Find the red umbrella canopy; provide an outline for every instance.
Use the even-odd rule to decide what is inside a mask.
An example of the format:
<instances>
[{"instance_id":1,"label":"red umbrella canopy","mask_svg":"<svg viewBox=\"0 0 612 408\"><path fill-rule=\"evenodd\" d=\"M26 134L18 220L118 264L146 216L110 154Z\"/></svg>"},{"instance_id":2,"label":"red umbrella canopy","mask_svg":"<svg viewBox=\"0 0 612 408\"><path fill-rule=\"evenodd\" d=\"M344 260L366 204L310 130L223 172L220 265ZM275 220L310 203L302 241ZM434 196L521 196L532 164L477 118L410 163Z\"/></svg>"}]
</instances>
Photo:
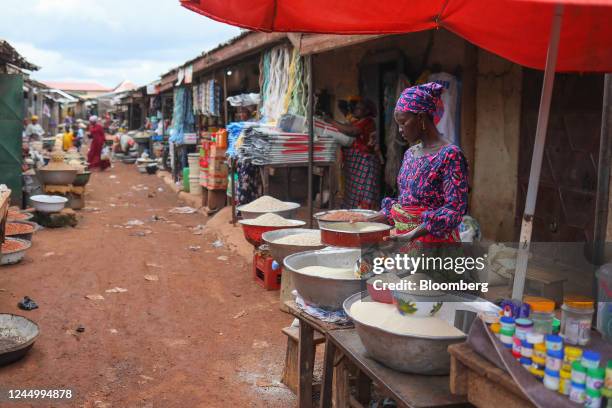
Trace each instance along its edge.
<instances>
[{"instance_id":1,"label":"red umbrella canopy","mask_svg":"<svg viewBox=\"0 0 612 408\"><path fill-rule=\"evenodd\" d=\"M524 66L540 69L544 69L554 9L556 4L564 4L563 18L557 67L557 71L575 71L612 72L612 0L397 0L393 1L377 0L180 0L184 7L219 21L244 28L260 31L345 34L390 34L414 32L442 27L453 32L478 46Z\"/></svg>"}]
</instances>

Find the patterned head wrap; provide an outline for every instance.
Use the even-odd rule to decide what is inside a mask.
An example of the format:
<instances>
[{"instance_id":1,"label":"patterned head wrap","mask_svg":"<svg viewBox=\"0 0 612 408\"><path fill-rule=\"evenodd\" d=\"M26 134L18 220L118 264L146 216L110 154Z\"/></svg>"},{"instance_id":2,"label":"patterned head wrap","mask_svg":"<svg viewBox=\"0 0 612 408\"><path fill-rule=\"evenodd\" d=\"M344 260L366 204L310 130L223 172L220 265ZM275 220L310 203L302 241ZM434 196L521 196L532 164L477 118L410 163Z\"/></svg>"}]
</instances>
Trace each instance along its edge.
<instances>
[{"instance_id":1,"label":"patterned head wrap","mask_svg":"<svg viewBox=\"0 0 612 408\"><path fill-rule=\"evenodd\" d=\"M403 91L396 104L395 110L401 112L419 113L423 112L436 118L441 118L443 114L443 105L440 96L444 87L436 82L430 82L422 85L418 85L408 88Z\"/></svg>"}]
</instances>

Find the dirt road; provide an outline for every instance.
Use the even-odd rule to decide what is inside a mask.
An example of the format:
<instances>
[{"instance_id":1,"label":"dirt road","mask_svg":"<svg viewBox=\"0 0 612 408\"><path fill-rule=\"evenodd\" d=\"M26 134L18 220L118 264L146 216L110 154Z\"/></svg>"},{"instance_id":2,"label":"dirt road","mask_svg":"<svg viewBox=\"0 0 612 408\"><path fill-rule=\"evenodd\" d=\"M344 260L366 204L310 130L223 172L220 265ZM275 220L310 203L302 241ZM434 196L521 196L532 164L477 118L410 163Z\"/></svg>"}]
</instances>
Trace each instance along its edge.
<instances>
[{"instance_id":1,"label":"dirt road","mask_svg":"<svg viewBox=\"0 0 612 408\"><path fill-rule=\"evenodd\" d=\"M158 177L139 174L133 166L117 164L112 170L93 174L86 206L91 210L79 212L82 218L77 228L47 229L35 234L33 247L21 265L0 268L0 311L25 315L40 325L41 335L30 354L22 361L0 369L0 388L73 389L76 396L72 401L63 403L0 403L0 406L141 407L289 407L295 405L293 394L278 383L284 358L285 340L279 331L292 320L278 310L278 292L266 292L252 281L249 264L224 247L214 248L216 237L205 229L203 234L197 236L192 228L207 223L202 214L176 215L167 211L179 204L176 196ZM34 299L41 308L30 312L19 311L16 304L25 294ZM128 290L122 293L105 292L116 287ZM86 299L87 295L102 295L103 300ZM82 324L84 332L75 331Z\"/></svg>"}]
</instances>

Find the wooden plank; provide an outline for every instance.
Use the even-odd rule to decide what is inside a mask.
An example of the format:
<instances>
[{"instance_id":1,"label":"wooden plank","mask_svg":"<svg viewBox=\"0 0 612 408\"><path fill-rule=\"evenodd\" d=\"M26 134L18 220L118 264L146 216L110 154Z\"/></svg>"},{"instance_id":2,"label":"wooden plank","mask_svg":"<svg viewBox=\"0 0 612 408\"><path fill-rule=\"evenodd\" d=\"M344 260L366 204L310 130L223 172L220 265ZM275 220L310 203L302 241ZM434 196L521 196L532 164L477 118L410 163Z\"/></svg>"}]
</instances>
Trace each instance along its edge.
<instances>
[{"instance_id":1,"label":"wooden plank","mask_svg":"<svg viewBox=\"0 0 612 408\"><path fill-rule=\"evenodd\" d=\"M336 345L332 342L326 342L323 367L322 389L321 394L320 404L321 408L331 408L332 402L332 390L334 367L334 363L336 352Z\"/></svg>"},{"instance_id":2,"label":"wooden plank","mask_svg":"<svg viewBox=\"0 0 612 408\"><path fill-rule=\"evenodd\" d=\"M283 328L281 332L292 339L297 342L299 341L299 327L290 326L289 327ZM325 342L325 336L320 333L317 331L314 335L314 344L316 345L321 344Z\"/></svg>"},{"instance_id":3,"label":"wooden plank","mask_svg":"<svg viewBox=\"0 0 612 408\"><path fill-rule=\"evenodd\" d=\"M478 48L466 41L465 46L462 76L461 117L461 146L471 170L474 166L476 143L476 98L478 66ZM469 171L469 178L470 185L473 185L473 171Z\"/></svg>"},{"instance_id":4,"label":"wooden plank","mask_svg":"<svg viewBox=\"0 0 612 408\"><path fill-rule=\"evenodd\" d=\"M354 326L350 325L339 325L331 323L324 322L314 317L309 315L301 310L294 301L286 301L285 305L289 313L294 316L301 320L305 321L318 331L325 334L329 331L341 330L350 329Z\"/></svg>"},{"instance_id":5,"label":"wooden plank","mask_svg":"<svg viewBox=\"0 0 612 408\"><path fill-rule=\"evenodd\" d=\"M496 382L478 374L476 371L470 371L468 377L468 401L477 407L488 408L493 407L516 408L522 408L535 407L532 403L518 395L509 391L503 387L499 387Z\"/></svg>"},{"instance_id":6,"label":"wooden plank","mask_svg":"<svg viewBox=\"0 0 612 408\"><path fill-rule=\"evenodd\" d=\"M459 344L451 345L448 349L449 353L472 371L479 373L483 376L500 385L510 392L516 394L523 395L521 390L514 381L509 374L489 362L479 355L466 343L461 343Z\"/></svg>"},{"instance_id":7,"label":"wooden plank","mask_svg":"<svg viewBox=\"0 0 612 408\"><path fill-rule=\"evenodd\" d=\"M273 33L251 32L231 43L214 50L199 57L192 62L194 74L209 70L215 67L229 64L238 59L242 59L259 52L264 48L271 47L288 39L286 33Z\"/></svg>"},{"instance_id":8,"label":"wooden plank","mask_svg":"<svg viewBox=\"0 0 612 408\"><path fill-rule=\"evenodd\" d=\"M369 357L355 329L331 331L327 333L328 343L333 342L340 351L364 374L377 384L383 394L388 395L396 401L399 406L415 408L426 407L437 407L462 405L467 401L465 397L453 395L450 391L449 384L449 376L430 376L402 373L384 366Z\"/></svg>"},{"instance_id":9,"label":"wooden plank","mask_svg":"<svg viewBox=\"0 0 612 408\"><path fill-rule=\"evenodd\" d=\"M467 367L460 362L456 357L452 356L451 357L450 381L449 384L451 393L455 395L466 395L468 391L468 375L469 371Z\"/></svg>"},{"instance_id":10,"label":"wooden plank","mask_svg":"<svg viewBox=\"0 0 612 408\"><path fill-rule=\"evenodd\" d=\"M313 370L315 353L314 352L314 331L311 326L300 321L299 334L298 354L299 358L298 365L299 378L298 397L298 408L311 408L313 401Z\"/></svg>"},{"instance_id":11,"label":"wooden plank","mask_svg":"<svg viewBox=\"0 0 612 408\"><path fill-rule=\"evenodd\" d=\"M300 44L300 55L307 55L320 53L365 42L384 37L385 35L346 35L324 34L303 35Z\"/></svg>"}]
</instances>

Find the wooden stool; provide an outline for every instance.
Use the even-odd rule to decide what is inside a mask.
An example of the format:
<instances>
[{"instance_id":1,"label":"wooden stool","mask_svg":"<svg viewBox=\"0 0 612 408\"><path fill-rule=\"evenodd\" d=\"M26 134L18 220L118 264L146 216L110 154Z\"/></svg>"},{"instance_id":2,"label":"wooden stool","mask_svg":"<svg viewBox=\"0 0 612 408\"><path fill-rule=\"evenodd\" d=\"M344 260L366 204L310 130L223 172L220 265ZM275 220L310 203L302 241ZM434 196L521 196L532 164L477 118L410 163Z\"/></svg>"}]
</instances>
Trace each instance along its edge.
<instances>
[{"instance_id":1,"label":"wooden stool","mask_svg":"<svg viewBox=\"0 0 612 408\"><path fill-rule=\"evenodd\" d=\"M282 374L281 382L287 386L291 391L297 394L299 381L298 368L298 364L299 358L298 354L299 336L299 328L291 326L282 329L281 332L287 336L287 346L285 359L285 363ZM316 345L325 342L325 337L321 334L315 331L314 341L313 345L314 349L312 355L312 361L310 366L313 367L316 348Z\"/></svg>"}]
</instances>

